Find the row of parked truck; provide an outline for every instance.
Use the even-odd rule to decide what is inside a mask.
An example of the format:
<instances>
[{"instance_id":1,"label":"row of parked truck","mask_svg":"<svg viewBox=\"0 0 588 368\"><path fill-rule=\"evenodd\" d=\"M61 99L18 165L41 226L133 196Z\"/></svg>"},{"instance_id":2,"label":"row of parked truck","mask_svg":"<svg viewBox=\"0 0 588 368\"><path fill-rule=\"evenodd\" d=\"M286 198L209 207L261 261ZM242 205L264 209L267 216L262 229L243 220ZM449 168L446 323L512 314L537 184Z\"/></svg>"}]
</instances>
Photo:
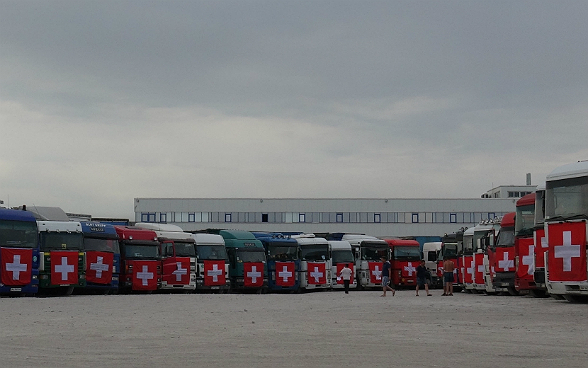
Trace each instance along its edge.
<instances>
[{"instance_id":1,"label":"row of parked truck","mask_svg":"<svg viewBox=\"0 0 588 368\"><path fill-rule=\"evenodd\" d=\"M346 264L353 272L350 288L380 288L383 265L381 257L390 258L393 266L393 283L399 286L415 286L416 267L420 258L419 242L413 240L391 239L384 240L361 234L290 234L225 230L210 231L205 233L189 233L172 224L138 223L134 226L119 226L94 222L37 221L31 212L11 209L0 209L0 253L1 269L0 294L70 294L74 292L115 293L166 291L192 292L197 291L227 292L231 290L280 291L296 292L305 290L343 288L343 281L337 277Z\"/></svg>"},{"instance_id":2,"label":"row of parked truck","mask_svg":"<svg viewBox=\"0 0 588 368\"><path fill-rule=\"evenodd\" d=\"M587 234L588 220L588 160L555 168L546 178L545 184L537 187L536 191L521 198L516 203L516 211L499 218L484 221L476 226L444 236L441 242L423 244L423 255L436 283L440 284L443 271L443 261L451 259L457 267L454 271L454 287L473 293L529 294L538 297L550 296L571 301L588 300Z\"/></svg>"}]
</instances>

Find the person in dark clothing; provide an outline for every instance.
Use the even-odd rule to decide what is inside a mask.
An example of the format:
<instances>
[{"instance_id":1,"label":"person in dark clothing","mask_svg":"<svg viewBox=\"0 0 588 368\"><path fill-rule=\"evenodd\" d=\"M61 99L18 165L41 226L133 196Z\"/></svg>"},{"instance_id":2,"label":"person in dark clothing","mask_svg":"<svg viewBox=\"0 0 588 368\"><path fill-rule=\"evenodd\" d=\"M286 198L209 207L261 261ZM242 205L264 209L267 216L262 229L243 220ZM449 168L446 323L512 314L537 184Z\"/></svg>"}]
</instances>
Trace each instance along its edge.
<instances>
[{"instance_id":1,"label":"person in dark clothing","mask_svg":"<svg viewBox=\"0 0 588 368\"><path fill-rule=\"evenodd\" d=\"M425 261L421 260L419 265L416 269L417 277L416 296L419 296L419 288L424 286L425 290L426 290L427 296L433 295L429 293L429 289L428 285L427 280L426 280L429 273L425 266Z\"/></svg>"},{"instance_id":2,"label":"person in dark clothing","mask_svg":"<svg viewBox=\"0 0 588 368\"><path fill-rule=\"evenodd\" d=\"M391 291L393 296L395 295L395 290L389 286L389 284L391 277L392 272L391 269L391 265L387 257L381 257L382 263L383 261L382 279L382 283L383 293L380 297L386 297L386 293L388 290Z\"/></svg>"}]
</instances>

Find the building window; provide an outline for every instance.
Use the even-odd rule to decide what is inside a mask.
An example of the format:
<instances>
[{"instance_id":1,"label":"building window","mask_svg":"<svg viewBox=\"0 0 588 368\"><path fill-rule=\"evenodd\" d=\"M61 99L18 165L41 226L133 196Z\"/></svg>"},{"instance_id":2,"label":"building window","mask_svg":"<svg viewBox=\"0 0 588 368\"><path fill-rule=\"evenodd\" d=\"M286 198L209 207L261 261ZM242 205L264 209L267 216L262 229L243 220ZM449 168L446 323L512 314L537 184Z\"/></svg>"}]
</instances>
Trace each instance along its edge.
<instances>
[{"instance_id":1,"label":"building window","mask_svg":"<svg viewBox=\"0 0 588 368\"><path fill-rule=\"evenodd\" d=\"M338 223L342 223L343 221L343 213L337 213L336 216L336 222Z\"/></svg>"},{"instance_id":2,"label":"building window","mask_svg":"<svg viewBox=\"0 0 588 368\"><path fill-rule=\"evenodd\" d=\"M303 213L299 213L298 220L299 218L299 222L303 223L306 222L305 219L305 214Z\"/></svg>"},{"instance_id":3,"label":"building window","mask_svg":"<svg viewBox=\"0 0 588 368\"><path fill-rule=\"evenodd\" d=\"M417 213L412 213L412 223L418 223L419 221L419 214Z\"/></svg>"},{"instance_id":4,"label":"building window","mask_svg":"<svg viewBox=\"0 0 588 368\"><path fill-rule=\"evenodd\" d=\"M232 218L231 213L225 213L225 222L231 222Z\"/></svg>"},{"instance_id":5,"label":"building window","mask_svg":"<svg viewBox=\"0 0 588 368\"><path fill-rule=\"evenodd\" d=\"M497 216L496 215L495 213L488 213L488 219L493 219Z\"/></svg>"},{"instance_id":6,"label":"building window","mask_svg":"<svg viewBox=\"0 0 588 368\"><path fill-rule=\"evenodd\" d=\"M375 213L374 216L374 222L376 223L380 223L381 221L381 214L379 213Z\"/></svg>"},{"instance_id":7,"label":"building window","mask_svg":"<svg viewBox=\"0 0 588 368\"><path fill-rule=\"evenodd\" d=\"M457 223L457 214L455 213L450 213L450 223Z\"/></svg>"},{"instance_id":8,"label":"building window","mask_svg":"<svg viewBox=\"0 0 588 368\"><path fill-rule=\"evenodd\" d=\"M195 222L195 213L189 213L188 216L188 222Z\"/></svg>"},{"instance_id":9,"label":"building window","mask_svg":"<svg viewBox=\"0 0 588 368\"><path fill-rule=\"evenodd\" d=\"M160 221L158 222L162 223L166 223L167 221L167 213L160 213Z\"/></svg>"},{"instance_id":10,"label":"building window","mask_svg":"<svg viewBox=\"0 0 588 368\"><path fill-rule=\"evenodd\" d=\"M267 213L262 213L262 223L267 223L268 221L268 217L269 217Z\"/></svg>"}]
</instances>

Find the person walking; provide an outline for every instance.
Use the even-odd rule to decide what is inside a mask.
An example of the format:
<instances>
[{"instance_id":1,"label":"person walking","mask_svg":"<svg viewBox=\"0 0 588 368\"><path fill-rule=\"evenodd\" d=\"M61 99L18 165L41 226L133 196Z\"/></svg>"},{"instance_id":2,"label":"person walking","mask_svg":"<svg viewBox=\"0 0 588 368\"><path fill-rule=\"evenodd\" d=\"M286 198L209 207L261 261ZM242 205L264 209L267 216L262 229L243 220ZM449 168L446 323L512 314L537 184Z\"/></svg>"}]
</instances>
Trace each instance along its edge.
<instances>
[{"instance_id":1,"label":"person walking","mask_svg":"<svg viewBox=\"0 0 588 368\"><path fill-rule=\"evenodd\" d=\"M427 277L429 273L429 272L426 268L425 264L425 260L421 260L419 265L416 269L417 277L416 296L419 296L419 288L424 286L427 296L431 296L433 295L429 293L429 287L427 281Z\"/></svg>"},{"instance_id":2,"label":"person walking","mask_svg":"<svg viewBox=\"0 0 588 368\"><path fill-rule=\"evenodd\" d=\"M382 263L383 261L382 278L382 283L383 293L380 297L386 297L387 290L392 291L393 297L395 294L395 289L389 286L389 284L391 277L392 272L391 267L391 265L387 257L381 257Z\"/></svg>"},{"instance_id":3,"label":"person walking","mask_svg":"<svg viewBox=\"0 0 588 368\"><path fill-rule=\"evenodd\" d=\"M351 277L353 273L353 271L349 266L348 264L345 264L343 268L341 270L339 276L343 281L344 285L345 294L349 294L349 288Z\"/></svg>"},{"instance_id":4,"label":"person walking","mask_svg":"<svg viewBox=\"0 0 588 368\"><path fill-rule=\"evenodd\" d=\"M453 287L454 277L455 263L450 259L446 259L443 264L443 274L444 292L441 296L453 296Z\"/></svg>"}]
</instances>

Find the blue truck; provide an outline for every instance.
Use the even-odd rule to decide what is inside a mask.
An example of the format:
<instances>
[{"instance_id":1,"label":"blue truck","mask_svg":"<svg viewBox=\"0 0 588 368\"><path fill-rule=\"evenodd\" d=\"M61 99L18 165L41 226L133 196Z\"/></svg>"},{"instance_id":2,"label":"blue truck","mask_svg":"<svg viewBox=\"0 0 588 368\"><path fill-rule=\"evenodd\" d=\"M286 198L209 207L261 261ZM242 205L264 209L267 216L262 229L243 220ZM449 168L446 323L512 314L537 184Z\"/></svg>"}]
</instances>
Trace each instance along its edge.
<instances>
[{"instance_id":1,"label":"blue truck","mask_svg":"<svg viewBox=\"0 0 588 368\"><path fill-rule=\"evenodd\" d=\"M120 249L118 235L113 225L96 222L81 222L83 241L83 247L86 257L86 291L95 292L104 294L117 293L119 288L120 260Z\"/></svg>"},{"instance_id":2,"label":"blue truck","mask_svg":"<svg viewBox=\"0 0 588 368\"><path fill-rule=\"evenodd\" d=\"M300 268L299 247L297 241L289 236L285 236L280 233L253 232L253 235L262 243L266 253L266 261L268 276L268 289L272 291L286 291L295 292L299 290L300 286L300 280L299 276Z\"/></svg>"}]
</instances>

